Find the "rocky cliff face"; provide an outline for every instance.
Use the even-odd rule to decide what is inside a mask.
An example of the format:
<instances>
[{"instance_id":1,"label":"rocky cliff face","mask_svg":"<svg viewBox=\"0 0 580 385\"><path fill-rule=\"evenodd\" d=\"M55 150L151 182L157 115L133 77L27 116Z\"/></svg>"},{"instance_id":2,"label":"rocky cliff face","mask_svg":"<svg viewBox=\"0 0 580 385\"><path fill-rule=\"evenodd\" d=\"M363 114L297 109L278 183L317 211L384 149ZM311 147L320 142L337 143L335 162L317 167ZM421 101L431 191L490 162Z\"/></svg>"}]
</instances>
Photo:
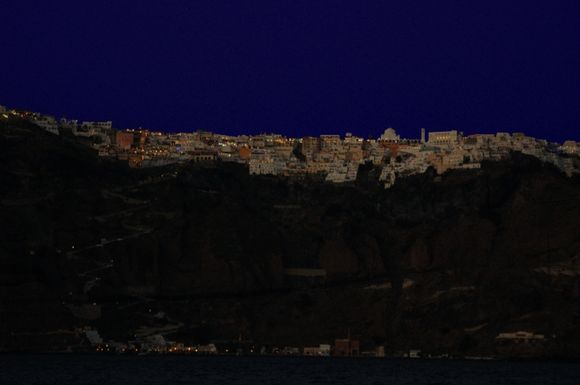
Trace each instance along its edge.
<instances>
[{"instance_id":1,"label":"rocky cliff face","mask_svg":"<svg viewBox=\"0 0 580 385\"><path fill-rule=\"evenodd\" d=\"M0 127L0 265L0 349L59 349L74 342L74 329L86 326L97 328L106 339L127 340L138 330L175 326L174 338L186 341L237 338L240 334L259 343L305 345L331 342L349 329L369 347L381 343L391 352L414 348L435 354L483 355L503 354L575 357L580 354L579 306L580 286L580 179L572 179L530 157L514 154L509 161L484 164L482 170L454 171L437 178L432 172L399 180L391 190L380 189L373 168L365 168L354 186L336 186L318 182L249 176L243 166L230 164L193 164L149 170L130 170L121 164L104 162L72 141L47 134L15 120ZM534 347L497 346L497 333L522 330L544 334L545 341Z\"/></svg>"}]
</instances>

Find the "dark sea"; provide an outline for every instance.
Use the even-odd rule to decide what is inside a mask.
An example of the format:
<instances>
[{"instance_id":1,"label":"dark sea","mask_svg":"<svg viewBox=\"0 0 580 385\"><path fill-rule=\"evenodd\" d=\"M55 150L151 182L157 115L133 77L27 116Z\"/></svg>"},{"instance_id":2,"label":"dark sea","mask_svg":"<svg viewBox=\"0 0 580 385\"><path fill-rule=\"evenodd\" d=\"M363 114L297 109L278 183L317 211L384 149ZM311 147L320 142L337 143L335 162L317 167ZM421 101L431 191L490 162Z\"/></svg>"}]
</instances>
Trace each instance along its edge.
<instances>
[{"instance_id":1,"label":"dark sea","mask_svg":"<svg viewBox=\"0 0 580 385\"><path fill-rule=\"evenodd\" d=\"M563 384L580 384L580 363L555 363L476 361L403 360L377 359L266 357L234 357L228 356L206 357L178 356L130 356L54 354L50 355L0 355L0 384L147 384L225 384L229 385L244 384L354 384L358 385L399 384L491 384L495 385L510 384L534 385Z\"/></svg>"}]
</instances>

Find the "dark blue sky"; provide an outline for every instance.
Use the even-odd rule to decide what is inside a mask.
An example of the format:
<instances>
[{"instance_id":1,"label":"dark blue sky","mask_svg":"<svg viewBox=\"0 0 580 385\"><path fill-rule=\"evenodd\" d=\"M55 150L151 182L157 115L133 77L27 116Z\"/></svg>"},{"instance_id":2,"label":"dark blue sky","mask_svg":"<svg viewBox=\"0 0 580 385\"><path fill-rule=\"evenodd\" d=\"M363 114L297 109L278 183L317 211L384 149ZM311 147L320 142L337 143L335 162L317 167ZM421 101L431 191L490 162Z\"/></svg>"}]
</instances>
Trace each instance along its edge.
<instances>
[{"instance_id":1,"label":"dark blue sky","mask_svg":"<svg viewBox=\"0 0 580 385\"><path fill-rule=\"evenodd\" d=\"M554 140L580 139L580 1L450 1L243 1L239 0L183 1L3 1L0 14L0 103L84 120L111 119L118 128L143 126L154 130L187 131L201 128L223 133L279 132L290 135L352 132L363 136L376 135L391 125L406 137L418 137L420 126L429 130L458 129L467 132L521 131Z\"/></svg>"}]
</instances>

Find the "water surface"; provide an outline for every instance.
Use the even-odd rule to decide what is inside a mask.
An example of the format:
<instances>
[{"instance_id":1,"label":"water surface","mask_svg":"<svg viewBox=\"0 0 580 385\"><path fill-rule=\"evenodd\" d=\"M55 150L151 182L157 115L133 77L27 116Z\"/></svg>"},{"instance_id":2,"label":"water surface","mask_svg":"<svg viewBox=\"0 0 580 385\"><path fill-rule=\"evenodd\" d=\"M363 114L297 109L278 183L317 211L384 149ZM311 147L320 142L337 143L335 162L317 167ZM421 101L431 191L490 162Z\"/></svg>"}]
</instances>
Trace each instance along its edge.
<instances>
[{"instance_id":1,"label":"water surface","mask_svg":"<svg viewBox=\"0 0 580 385\"><path fill-rule=\"evenodd\" d=\"M559 384L580 384L580 363L548 363L526 362L409 360L287 357L242 357L220 356L214 357L82 355L63 354L39 355L0 355L0 384L198 384L226 384L230 385L269 384L293 385L308 384L354 384L358 385L399 384L491 384L495 385L510 384L540 385Z\"/></svg>"}]
</instances>

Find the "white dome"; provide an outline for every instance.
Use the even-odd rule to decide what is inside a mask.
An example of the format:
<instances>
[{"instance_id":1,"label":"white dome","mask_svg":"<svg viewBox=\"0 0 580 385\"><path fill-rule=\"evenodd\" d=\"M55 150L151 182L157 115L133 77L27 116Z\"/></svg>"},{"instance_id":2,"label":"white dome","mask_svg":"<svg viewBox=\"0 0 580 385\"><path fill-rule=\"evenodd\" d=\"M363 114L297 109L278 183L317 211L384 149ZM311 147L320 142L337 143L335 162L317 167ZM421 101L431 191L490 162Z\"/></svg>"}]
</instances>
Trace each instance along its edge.
<instances>
[{"instance_id":1,"label":"white dome","mask_svg":"<svg viewBox=\"0 0 580 385\"><path fill-rule=\"evenodd\" d=\"M396 130L393 128L387 128L381 137L381 139L386 140L393 141L397 141L400 139L399 135L396 134Z\"/></svg>"}]
</instances>

